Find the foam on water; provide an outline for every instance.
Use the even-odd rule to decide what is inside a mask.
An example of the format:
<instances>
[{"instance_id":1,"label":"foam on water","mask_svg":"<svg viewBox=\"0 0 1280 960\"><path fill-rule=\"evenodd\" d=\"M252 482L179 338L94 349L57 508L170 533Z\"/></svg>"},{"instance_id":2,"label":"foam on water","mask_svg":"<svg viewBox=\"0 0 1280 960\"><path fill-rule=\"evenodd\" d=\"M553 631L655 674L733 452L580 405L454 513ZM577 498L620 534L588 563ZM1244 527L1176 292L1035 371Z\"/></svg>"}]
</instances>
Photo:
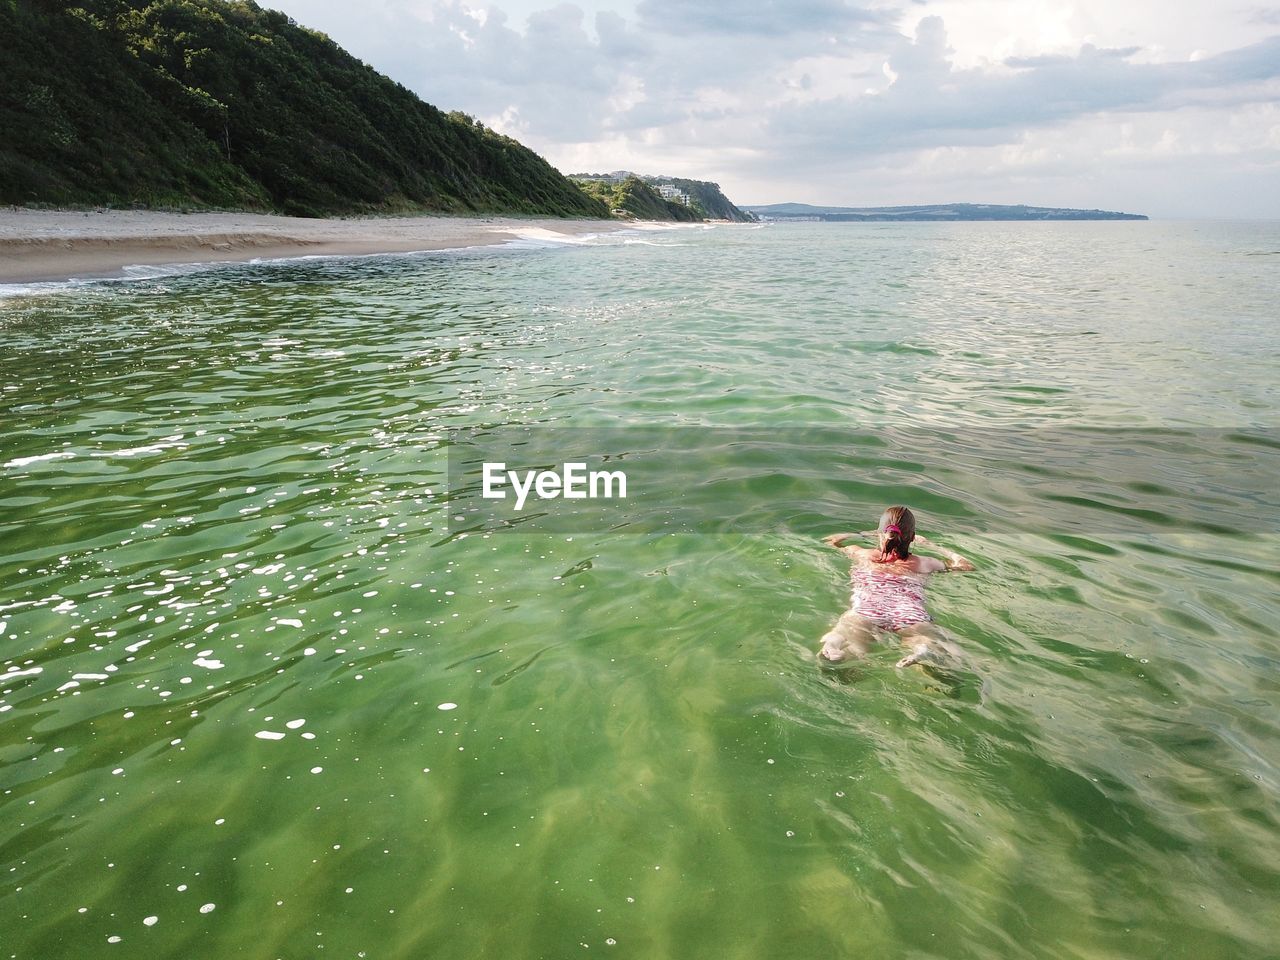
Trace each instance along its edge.
<instances>
[{"instance_id":1,"label":"foam on water","mask_svg":"<svg viewBox=\"0 0 1280 960\"><path fill-rule=\"evenodd\" d=\"M76 454L70 451L58 451L13 459L0 465L3 468L19 468L46 461L53 460L74 458Z\"/></svg>"},{"instance_id":2,"label":"foam on water","mask_svg":"<svg viewBox=\"0 0 1280 960\"><path fill-rule=\"evenodd\" d=\"M599 234L592 233L584 234L570 234L544 228L525 227L513 229L505 228L493 228L495 233L512 234L515 239L507 241L506 246L553 247L559 245L585 245L598 238Z\"/></svg>"},{"instance_id":3,"label":"foam on water","mask_svg":"<svg viewBox=\"0 0 1280 960\"><path fill-rule=\"evenodd\" d=\"M77 277L64 280L17 283L0 283L0 302L5 300L64 295L71 293L111 290L119 285L168 280L245 271L252 268L286 268L297 265L354 264L382 261L395 262L473 253L484 245L480 244L465 244L460 246L370 253L304 254L281 257L256 257L244 259L123 265L116 274L90 277ZM517 239L502 245L514 249L546 249L558 246L584 244L601 238L598 234L573 235L537 228L523 228L517 232ZM508 229L494 228L496 232L511 233Z\"/></svg>"}]
</instances>

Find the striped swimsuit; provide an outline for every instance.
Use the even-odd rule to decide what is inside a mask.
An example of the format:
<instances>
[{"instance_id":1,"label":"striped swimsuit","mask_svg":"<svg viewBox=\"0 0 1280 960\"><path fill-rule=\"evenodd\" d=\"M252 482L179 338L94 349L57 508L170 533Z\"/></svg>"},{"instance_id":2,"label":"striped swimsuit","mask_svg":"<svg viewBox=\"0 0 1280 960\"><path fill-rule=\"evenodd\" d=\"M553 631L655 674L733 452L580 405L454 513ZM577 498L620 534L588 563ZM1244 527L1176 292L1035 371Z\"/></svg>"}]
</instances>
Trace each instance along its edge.
<instances>
[{"instance_id":1,"label":"striped swimsuit","mask_svg":"<svg viewBox=\"0 0 1280 960\"><path fill-rule=\"evenodd\" d=\"M932 621L924 606L925 584L914 578L876 570L856 569L851 572L852 585L852 611L884 629L895 631L914 624Z\"/></svg>"}]
</instances>

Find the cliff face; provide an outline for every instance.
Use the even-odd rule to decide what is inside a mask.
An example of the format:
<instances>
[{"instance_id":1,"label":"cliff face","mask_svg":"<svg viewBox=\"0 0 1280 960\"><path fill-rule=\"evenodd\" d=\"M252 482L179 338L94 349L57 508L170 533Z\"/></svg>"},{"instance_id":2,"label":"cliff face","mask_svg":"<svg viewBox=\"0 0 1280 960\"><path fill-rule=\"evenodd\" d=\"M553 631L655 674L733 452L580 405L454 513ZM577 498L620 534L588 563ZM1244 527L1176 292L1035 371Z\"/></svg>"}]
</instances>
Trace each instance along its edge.
<instances>
[{"instance_id":1,"label":"cliff face","mask_svg":"<svg viewBox=\"0 0 1280 960\"><path fill-rule=\"evenodd\" d=\"M584 179L575 181L583 191L600 200L614 213L643 220L694 222L703 219L693 209L681 203L664 199L652 187L636 176L630 175L621 181L597 180Z\"/></svg>"},{"instance_id":2,"label":"cliff face","mask_svg":"<svg viewBox=\"0 0 1280 960\"><path fill-rule=\"evenodd\" d=\"M725 197L717 183L661 176L642 176L624 170L608 174L572 174L571 178L590 194L601 198L615 210L621 210L643 219L690 221L714 219L753 223L755 216L738 208ZM680 196L676 199L667 199L659 193L664 187Z\"/></svg>"},{"instance_id":3,"label":"cliff face","mask_svg":"<svg viewBox=\"0 0 1280 960\"><path fill-rule=\"evenodd\" d=\"M511 212L567 216L608 216L605 206L585 194L529 149L459 113L445 114L345 52L326 37L253 3L218 0L82 0L74 7L23 0L0 0L0 193L0 202L14 204L201 206L269 209L302 216L422 210L449 212Z\"/></svg>"},{"instance_id":4,"label":"cliff face","mask_svg":"<svg viewBox=\"0 0 1280 960\"><path fill-rule=\"evenodd\" d=\"M647 179L651 185L660 186L665 184L672 186L688 195L695 211L700 210L704 218L726 220L736 222L753 222L755 217L736 206L724 195L717 183L677 178L656 177Z\"/></svg>"}]
</instances>

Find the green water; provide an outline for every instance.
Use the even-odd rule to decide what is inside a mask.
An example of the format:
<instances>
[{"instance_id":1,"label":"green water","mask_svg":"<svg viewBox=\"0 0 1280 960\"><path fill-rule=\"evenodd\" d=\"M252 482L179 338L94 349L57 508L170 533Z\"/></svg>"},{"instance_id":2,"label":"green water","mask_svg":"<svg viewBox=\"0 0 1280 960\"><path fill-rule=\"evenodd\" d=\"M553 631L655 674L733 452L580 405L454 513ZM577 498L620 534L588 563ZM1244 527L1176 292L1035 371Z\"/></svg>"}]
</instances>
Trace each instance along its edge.
<instances>
[{"instance_id":1,"label":"green water","mask_svg":"<svg viewBox=\"0 0 1280 960\"><path fill-rule=\"evenodd\" d=\"M1275 552L1280 228L1274 224L1084 224L804 225L643 233L570 246L236 267L107 283L9 290L0 312L0 958L334 957L939 958L1274 958L1280 948L1280 620ZM924 534L973 558L977 573L934 578L928 604L969 660L955 677L893 668L902 651L889 639L853 670L820 671L813 653L847 600L846 566L817 536L868 527L894 501L916 507ZM641 432L651 468L672 438L668 479L634 502L567 522L484 529L451 497L449 453L491 431L554 431L623 447Z\"/></svg>"}]
</instances>

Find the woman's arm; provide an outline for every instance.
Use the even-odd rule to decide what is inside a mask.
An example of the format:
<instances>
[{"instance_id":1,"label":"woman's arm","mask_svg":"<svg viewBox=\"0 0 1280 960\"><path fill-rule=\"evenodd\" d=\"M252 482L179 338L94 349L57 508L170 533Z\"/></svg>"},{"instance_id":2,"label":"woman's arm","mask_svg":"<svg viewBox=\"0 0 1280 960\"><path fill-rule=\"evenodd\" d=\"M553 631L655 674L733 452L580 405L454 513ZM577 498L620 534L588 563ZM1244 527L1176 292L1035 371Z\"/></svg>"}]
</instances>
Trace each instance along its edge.
<instances>
[{"instance_id":1,"label":"woman's arm","mask_svg":"<svg viewBox=\"0 0 1280 960\"><path fill-rule=\"evenodd\" d=\"M841 546L842 542L847 539L862 536L862 534L852 533L832 534L822 538L823 542L839 551L847 557L854 560L870 552L867 548L859 546Z\"/></svg>"},{"instance_id":2,"label":"woman's arm","mask_svg":"<svg viewBox=\"0 0 1280 960\"><path fill-rule=\"evenodd\" d=\"M948 572L968 572L976 569L973 563L956 552L940 547L921 535L917 535L914 539L914 543L930 547L945 556L944 569Z\"/></svg>"},{"instance_id":3,"label":"woman's arm","mask_svg":"<svg viewBox=\"0 0 1280 960\"><path fill-rule=\"evenodd\" d=\"M858 537L875 537L878 531L863 531L858 533L854 533L848 532L829 535L822 538L823 542L837 549L843 549L840 545L842 541Z\"/></svg>"}]
</instances>

